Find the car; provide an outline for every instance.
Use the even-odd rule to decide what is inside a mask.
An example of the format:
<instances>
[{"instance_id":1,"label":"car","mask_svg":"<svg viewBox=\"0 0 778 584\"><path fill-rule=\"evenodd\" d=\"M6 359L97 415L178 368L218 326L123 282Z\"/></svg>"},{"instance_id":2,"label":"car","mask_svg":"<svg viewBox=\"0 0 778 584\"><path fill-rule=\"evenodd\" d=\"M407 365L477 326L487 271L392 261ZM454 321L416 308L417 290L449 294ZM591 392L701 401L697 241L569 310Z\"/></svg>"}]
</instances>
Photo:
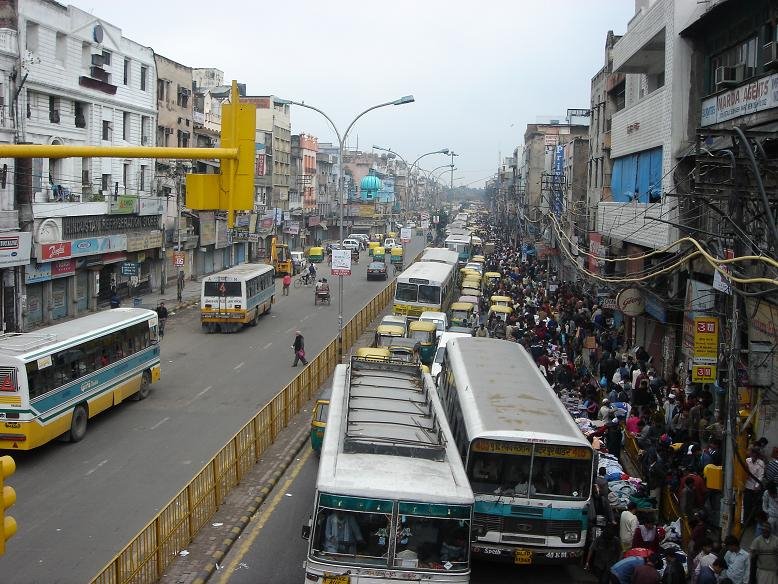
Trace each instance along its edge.
<instances>
[{"instance_id":1,"label":"car","mask_svg":"<svg viewBox=\"0 0 778 584\"><path fill-rule=\"evenodd\" d=\"M415 229L417 225L415 224L417 223L410 221L412 222L408 222L405 227L406 227L410 229Z\"/></svg>"},{"instance_id":2,"label":"car","mask_svg":"<svg viewBox=\"0 0 778 584\"><path fill-rule=\"evenodd\" d=\"M396 228L398 229L402 229L404 227L403 223L397 222L396 224Z\"/></svg>"},{"instance_id":3,"label":"car","mask_svg":"<svg viewBox=\"0 0 778 584\"><path fill-rule=\"evenodd\" d=\"M437 330L436 335L438 337L448 329L448 320L445 312L425 311L420 314L419 320L434 322Z\"/></svg>"},{"instance_id":4,"label":"car","mask_svg":"<svg viewBox=\"0 0 778 584\"><path fill-rule=\"evenodd\" d=\"M347 239L354 239L360 242L362 249L366 249L368 243L370 239L366 234L349 234Z\"/></svg>"},{"instance_id":5,"label":"car","mask_svg":"<svg viewBox=\"0 0 778 584\"><path fill-rule=\"evenodd\" d=\"M359 240L355 239L350 239L348 238L343 240L343 248L353 251L355 250L360 251L362 246Z\"/></svg>"},{"instance_id":6,"label":"car","mask_svg":"<svg viewBox=\"0 0 778 584\"><path fill-rule=\"evenodd\" d=\"M386 264L383 262L369 262L367 269L367 280L371 280L375 279L386 280L387 278L387 273Z\"/></svg>"},{"instance_id":7,"label":"car","mask_svg":"<svg viewBox=\"0 0 778 584\"><path fill-rule=\"evenodd\" d=\"M304 252L300 251L292 251L291 255L293 267L293 276L301 272L305 263L305 259Z\"/></svg>"}]
</instances>

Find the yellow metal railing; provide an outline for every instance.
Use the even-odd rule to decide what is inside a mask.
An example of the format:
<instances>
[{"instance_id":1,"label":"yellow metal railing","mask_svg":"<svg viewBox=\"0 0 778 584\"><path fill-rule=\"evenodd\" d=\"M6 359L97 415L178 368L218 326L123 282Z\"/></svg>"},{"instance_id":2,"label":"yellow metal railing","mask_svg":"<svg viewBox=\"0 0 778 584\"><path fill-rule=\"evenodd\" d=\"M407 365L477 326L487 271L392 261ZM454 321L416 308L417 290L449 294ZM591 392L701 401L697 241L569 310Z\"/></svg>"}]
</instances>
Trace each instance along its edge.
<instances>
[{"instance_id":1,"label":"yellow metal railing","mask_svg":"<svg viewBox=\"0 0 778 584\"><path fill-rule=\"evenodd\" d=\"M241 482L253 466L295 415L299 412L333 371L338 361L337 338L331 341L303 370L230 439L227 443L199 472L93 579L92 584L143 584L156 582L167 568L216 512L231 489ZM347 352L377 315L392 301L396 284L392 281L343 326L343 353Z\"/></svg>"}]
</instances>

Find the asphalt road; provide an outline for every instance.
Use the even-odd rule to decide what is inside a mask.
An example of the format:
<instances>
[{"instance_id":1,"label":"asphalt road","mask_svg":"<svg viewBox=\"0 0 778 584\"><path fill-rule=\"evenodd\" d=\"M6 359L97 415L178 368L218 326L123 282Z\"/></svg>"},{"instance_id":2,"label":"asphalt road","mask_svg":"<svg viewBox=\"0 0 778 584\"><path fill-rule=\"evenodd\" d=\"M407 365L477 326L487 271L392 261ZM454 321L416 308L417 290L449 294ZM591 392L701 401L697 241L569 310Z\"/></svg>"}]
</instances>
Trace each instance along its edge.
<instances>
[{"instance_id":1,"label":"asphalt road","mask_svg":"<svg viewBox=\"0 0 778 584\"><path fill-rule=\"evenodd\" d=\"M279 280L277 302L257 326L232 335L203 334L197 309L186 310L169 319L162 348L162 378L146 401L125 403L91 420L85 439L77 444L52 443L32 452L14 453L18 470L9 482L16 490L18 500L11 513L18 521L18 530L0 561L1 584L66 583L87 583L194 475L239 428L300 370L290 367L293 355L290 347L295 329L304 332L307 353L313 356L337 334L337 285L333 286L332 306L313 306L313 287L291 289L289 298L281 296ZM386 284L366 281L367 255L365 251L351 278L344 278L344 322L350 318ZM412 258L424 245L422 238L414 238L406 253Z\"/></svg>"},{"instance_id":2,"label":"asphalt road","mask_svg":"<svg viewBox=\"0 0 778 584\"><path fill-rule=\"evenodd\" d=\"M236 542L230 552L210 579L208 584L299 584L305 581L305 573L302 567L306 556L306 542L301 537L301 529L312 513L318 458L306 445L268 498L259 513ZM479 562L472 566L471 584L501 584L524 581L551 584L593 583L597 580L578 566L523 567Z\"/></svg>"}]
</instances>

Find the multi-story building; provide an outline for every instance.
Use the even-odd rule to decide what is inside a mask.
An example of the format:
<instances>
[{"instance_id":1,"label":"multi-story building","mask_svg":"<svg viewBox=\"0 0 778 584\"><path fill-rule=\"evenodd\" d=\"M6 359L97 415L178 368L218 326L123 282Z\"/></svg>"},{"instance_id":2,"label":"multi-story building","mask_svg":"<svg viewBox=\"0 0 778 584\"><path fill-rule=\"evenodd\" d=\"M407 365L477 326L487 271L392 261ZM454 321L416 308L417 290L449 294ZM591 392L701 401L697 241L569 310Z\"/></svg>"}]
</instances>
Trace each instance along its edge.
<instances>
[{"instance_id":1,"label":"multi-story building","mask_svg":"<svg viewBox=\"0 0 778 584\"><path fill-rule=\"evenodd\" d=\"M295 209L301 209L307 213L315 211L317 203L317 175L316 158L318 151L318 138L307 134L296 134L291 136L291 177L289 205L290 210Z\"/></svg>"},{"instance_id":2,"label":"multi-story building","mask_svg":"<svg viewBox=\"0 0 778 584\"><path fill-rule=\"evenodd\" d=\"M215 147L219 144L221 128L221 109L222 99L214 97L211 92L214 88L224 86L223 72L214 68L193 68L192 72L193 82L193 147ZM220 166L218 160L196 160L194 171L200 173L217 173Z\"/></svg>"},{"instance_id":3,"label":"multi-story building","mask_svg":"<svg viewBox=\"0 0 778 584\"><path fill-rule=\"evenodd\" d=\"M564 247L571 253L560 256L562 269L561 276L563 281L574 281L580 278L580 271L577 267L582 267L584 262L584 256L580 253L580 249L588 239L587 191L586 185L589 163L589 137L576 137L563 145L563 163L564 167L563 198L561 207L564 211L562 217L562 228L566 232L568 240L560 241L559 245ZM574 257L576 266L572 265Z\"/></svg>"},{"instance_id":4,"label":"multi-story building","mask_svg":"<svg viewBox=\"0 0 778 584\"><path fill-rule=\"evenodd\" d=\"M256 142L259 154L263 155L264 175L258 172L255 180L257 200L268 209L272 208L289 211L289 193L291 178L291 134L290 105L273 96L250 96L241 99L256 106L257 133Z\"/></svg>"},{"instance_id":5,"label":"multi-story building","mask_svg":"<svg viewBox=\"0 0 778 584\"><path fill-rule=\"evenodd\" d=\"M159 54L154 55L157 72L156 95L158 110L157 114L156 145L164 147L187 147L194 146L193 139L194 125L193 121L192 68L178 63ZM197 238L194 232L194 228L187 219L188 215L181 212L184 205L184 188L185 175L192 170L191 160L156 159L156 194L164 199L164 215L163 220L166 237L166 249L177 248L180 241L181 249L186 254L184 266L178 268L174 264L174 254L166 253L165 278L174 278L181 269L187 278L192 275L194 250L197 246Z\"/></svg>"},{"instance_id":6,"label":"multi-story building","mask_svg":"<svg viewBox=\"0 0 778 584\"><path fill-rule=\"evenodd\" d=\"M114 289L125 296L143 289L157 286L161 280L161 200L152 194L154 163L152 159L90 158L39 159L32 160L29 169L18 174L32 178L30 182L17 184L17 201L22 219L33 233L35 260L25 268L24 326L34 326L96 309L99 301L108 299ZM153 143L156 124L156 69L153 51L123 36L121 29L75 7L48 0L20 0L19 5L19 43L23 51L23 76L27 76L19 94L19 140L41 144L94 144L106 146L136 146Z\"/></svg>"}]
</instances>

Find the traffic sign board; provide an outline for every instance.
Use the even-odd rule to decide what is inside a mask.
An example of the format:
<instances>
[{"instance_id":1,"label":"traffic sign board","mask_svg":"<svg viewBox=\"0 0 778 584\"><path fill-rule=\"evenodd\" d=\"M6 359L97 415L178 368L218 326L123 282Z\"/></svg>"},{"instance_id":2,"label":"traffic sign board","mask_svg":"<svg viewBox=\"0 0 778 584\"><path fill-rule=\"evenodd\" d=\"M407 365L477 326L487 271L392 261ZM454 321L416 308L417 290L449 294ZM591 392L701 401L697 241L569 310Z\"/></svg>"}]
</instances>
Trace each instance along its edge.
<instances>
[{"instance_id":1,"label":"traffic sign board","mask_svg":"<svg viewBox=\"0 0 778 584\"><path fill-rule=\"evenodd\" d=\"M183 267L185 262L185 254L182 252L174 252L173 256L174 258L174 265L177 267Z\"/></svg>"},{"instance_id":2,"label":"traffic sign board","mask_svg":"<svg viewBox=\"0 0 778 584\"><path fill-rule=\"evenodd\" d=\"M412 233L410 228L404 228L406 227L402 228L401 229L401 239L402 243L408 243L411 241Z\"/></svg>"},{"instance_id":3,"label":"traffic sign board","mask_svg":"<svg viewBox=\"0 0 778 584\"><path fill-rule=\"evenodd\" d=\"M121 274L124 276L138 276L140 269L140 264L136 262L126 262L126 261L121 264Z\"/></svg>"}]
</instances>

